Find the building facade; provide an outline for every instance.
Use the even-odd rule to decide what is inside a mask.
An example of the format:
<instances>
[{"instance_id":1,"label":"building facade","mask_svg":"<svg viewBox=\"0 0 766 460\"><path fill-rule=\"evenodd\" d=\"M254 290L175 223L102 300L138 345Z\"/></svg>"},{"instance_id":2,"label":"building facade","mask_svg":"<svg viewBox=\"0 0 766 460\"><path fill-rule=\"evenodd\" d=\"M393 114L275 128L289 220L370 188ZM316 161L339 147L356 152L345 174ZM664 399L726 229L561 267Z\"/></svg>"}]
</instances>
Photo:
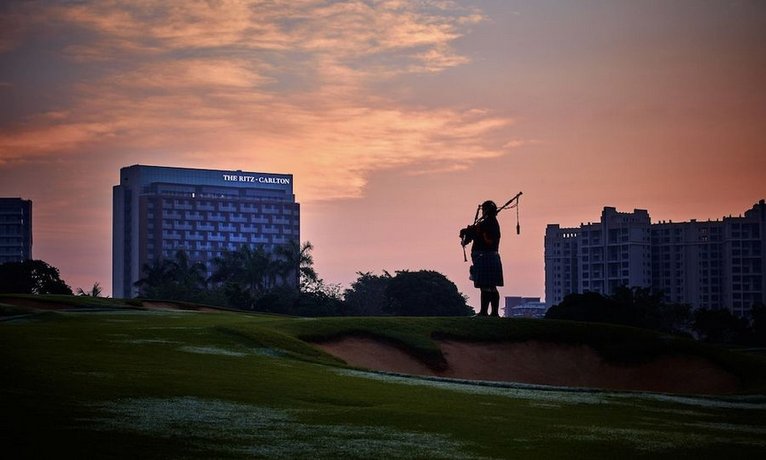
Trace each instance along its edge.
<instances>
[{"instance_id":1,"label":"building facade","mask_svg":"<svg viewBox=\"0 0 766 460\"><path fill-rule=\"evenodd\" d=\"M538 297L505 296L505 304L503 308L503 317L514 318L524 317L525 318L544 318L548 308L548 306Z\"/></svg>"},{"instance_id":2,"label":"building facade","mask_svg":"<svg viewBox=\"0 0 766 460\"><path fill-rule=\"evenodd\" d=\"M0 198L0 264L8 262L19 262L32 259L32 201L19 198Z\"/></svg>"},{"instance_id":3,"label":"building facade","mask_svg":"<svg viewBox=\"0 0 766 460\"><path fill-rule=\"evenodd\" d=\"M172 259L178 250L184 250L192 261L205 263L210 276L213 267L212 261L226 251L235 250L243 245L260 246L270 253L277 246L300 241L300 205L294 200L292 175L236 171L211 170L134 165L120 169L120 184L113 189L113 297L129 298L138 294L134 284L141 278L143 265L161 259Z\"/></svg>"},{"instance_id":4,"label":"building facade","mask_svg":"<svg viewBox=\"0 0 766 460\"><path fill-rule=\"evenodd\" d=\"M612 207L604 207L600 222L581 225L578 247L579 268L578 273L578 292L590 291L605 294L613 292L620 286L650 287L651 281L650 218L647 211L637 209L630 213L619 213Z\"/></svg>"},{"instance_id":5,"label":"building facade","mask_svg":"<svg viewBox=\"0 0 766 460\"><path fill-rule=\"evenodd\" d=\"M766 277L763 272L766 261L766 205L762 200L742 215L714 221L662 222L651 224L648 213L643 210L636 210L632 213L619 213L613 208L604 208L600 222L593 224L583 224L578 228L563 229L554 224L547 226L545 243L546 301L549 305L560 303L568 293L596 292L610 295L618 286L645 287L663 291L668 302L687 303L696 308L726 308L739 316L747 316L753 304L766 302ZM573 261L571 253L578 254Z\"/></svg>"},{"instance_id":6,"label":"building facade","mask_svg":"<svg viewBox=\"0 0 766 460\"><path fill-rule=\"evenodd\" d=\"M560 303L566 294L580 291L578 272L579 268L579 228L563 228L556 224L549 224L546 229L545 238L545 293L546 303L551 305Z\"/></svg>"}]
</instances>

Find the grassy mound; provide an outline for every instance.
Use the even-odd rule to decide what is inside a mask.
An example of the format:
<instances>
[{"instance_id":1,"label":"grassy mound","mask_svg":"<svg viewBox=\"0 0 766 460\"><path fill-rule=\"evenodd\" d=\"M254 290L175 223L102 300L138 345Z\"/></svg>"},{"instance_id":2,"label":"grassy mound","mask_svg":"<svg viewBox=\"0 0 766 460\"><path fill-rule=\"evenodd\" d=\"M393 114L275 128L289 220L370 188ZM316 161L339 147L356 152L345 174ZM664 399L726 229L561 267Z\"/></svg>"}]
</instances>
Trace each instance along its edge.
<instances>
[{"instance_id":1,"label":"grassy mound","mask_svg":"<svg viewBox=\"0 0 766 460\"><path fill-rule=\"evenodd\" d=\"M565 391L522 387L495 387L422 379L407 379L347 369L307 342L354 334L383 338L422 356L436 356L434 338L505 341L551 338L603 346L607 350L626 350L625 346L610 347L609 340L644 343L637 348L645 356L660 348L716 354L720 351L630 329L540 321L475 320L468 318L339 318L313 319L188 310L94 309L87 312L50 312L0 321L0 433L5 449L21 457L200 458L611 458L618 456L662 458L725 456L756 458L766 446L766 396L701 398L635 393ZM739 354L721 351L718 359L736 363ZM763 361L747 361L754 366L763 366Z\"/></svg>"},{"instance_id":2,"label":"grassy mound","mask_svg":"<svg viewBox=\"0 0 766 460\"><path fill-rule=\"evenodd\" d=\"M660 334L650 331L627 327L602 324L551 320L472 318L328 318L315 322L291 321L276 325L278 329L306 341L313 342L329 341L348 336L367 337L392 343L436 370L443 369L445 360L434 339L448 339L472 342L523 342L531 340L568 345L585 345L593 348L608 362L627 365L648 362L661 356L676 355L701 357L707 359L736 376L741 382L742 391L753 393L766 393L766 359L696 342L690 339Z\"/></svg>"}]
</instances>

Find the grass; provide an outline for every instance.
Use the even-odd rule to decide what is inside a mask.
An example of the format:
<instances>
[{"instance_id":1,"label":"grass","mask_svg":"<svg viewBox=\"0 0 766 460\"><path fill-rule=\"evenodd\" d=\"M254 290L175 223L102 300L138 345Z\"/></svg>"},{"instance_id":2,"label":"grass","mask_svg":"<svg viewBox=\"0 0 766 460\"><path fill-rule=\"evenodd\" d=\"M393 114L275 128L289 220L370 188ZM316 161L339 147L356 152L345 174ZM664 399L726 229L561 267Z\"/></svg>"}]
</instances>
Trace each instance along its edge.
<instances>
[{"instance_id":1,"label":"grass","mask_svg":"<svg viewBox=\"0 0 766 460\"><path fill-rule=\"evenodd\" d=\"M274 328L282 330L303 340L318 342L331 340L343 336L372 337L395 344L437 370L443 368L445 361L434 339L449 339L476 342L522 342L530 340L575 345L587 345L593 348L607 361L619 364L635 364L649 361L661 355L687 355L698 356L708 359L737 376L741 380L743 391L754 393L766 393L766 359L699 343L692 340L629 327L565 321L524 319L500 320L488 318L329 318L321 321L292 321L276 324Z\"/></svg>"},{"instance_id":2,"label":"grass","mask_svg":"<svg viewBox=\"0 0 766 460\"><path fill-rule=\"evenodd\" d=\"M766 446L766 397L757 395L706 398L634 393L565 391L518 386L502 387L393 376L348 369L304 340L325 340L347 334L381 337L422 356L434 356L434 336L483 341L555 338L563 342L593 340L603 345L620 336L623 341L645 340L637 349L653 353L659 346L676 346L676 341L630 329L547 322L475 320L468 318L343 318L307 319L247 314L127 309L114 311L44 313L0 322L0 436L6 451L18 458L81 457L110 458L589 458L708 458L712 457L759 458ZM702 347L694 352L719 354L718 359L736 361L744 355ZM763 361L746 361L757 367Z\"/></svg>"}]
</instances>

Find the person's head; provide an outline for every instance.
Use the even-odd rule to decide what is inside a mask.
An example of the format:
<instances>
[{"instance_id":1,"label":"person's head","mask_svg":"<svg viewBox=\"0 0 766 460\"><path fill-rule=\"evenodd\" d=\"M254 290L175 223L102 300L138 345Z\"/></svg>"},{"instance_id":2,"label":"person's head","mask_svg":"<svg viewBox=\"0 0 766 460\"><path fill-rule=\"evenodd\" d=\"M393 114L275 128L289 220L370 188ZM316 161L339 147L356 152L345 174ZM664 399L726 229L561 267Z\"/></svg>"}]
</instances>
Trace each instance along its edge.
<instances>
[{"instance_id":1,"label":"person's head","mask_svg":"<svg viewBox=\"0 0 766 460\"><path fill-rule=\"evenodd\" d=\"M482 211L482 214L489 217L495 216L497 213L497 206L493 201L489 200L482 203L481 207Z\"/></svg>"}]
</instances>

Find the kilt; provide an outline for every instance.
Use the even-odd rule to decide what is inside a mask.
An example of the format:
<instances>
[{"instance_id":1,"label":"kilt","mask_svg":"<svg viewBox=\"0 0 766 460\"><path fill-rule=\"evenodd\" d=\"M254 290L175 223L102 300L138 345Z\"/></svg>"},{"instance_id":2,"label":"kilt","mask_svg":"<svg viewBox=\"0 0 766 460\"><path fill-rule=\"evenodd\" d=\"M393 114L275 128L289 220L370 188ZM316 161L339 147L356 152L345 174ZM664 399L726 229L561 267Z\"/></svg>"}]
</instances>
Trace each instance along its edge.
<instances>
[{"instance_id":1,"label":"kilt","mask_svg":"<svg viewBox=\"0 0 766 460\"><path fill-rule=\"evenodd\" d=\"M471 253L472 263L470 270L470 279L474 281L474 286L478 288L485 287L500 286L504 286L503 272L501 260L498 251L474 251Z\"/></svg>"}]
</instances>

